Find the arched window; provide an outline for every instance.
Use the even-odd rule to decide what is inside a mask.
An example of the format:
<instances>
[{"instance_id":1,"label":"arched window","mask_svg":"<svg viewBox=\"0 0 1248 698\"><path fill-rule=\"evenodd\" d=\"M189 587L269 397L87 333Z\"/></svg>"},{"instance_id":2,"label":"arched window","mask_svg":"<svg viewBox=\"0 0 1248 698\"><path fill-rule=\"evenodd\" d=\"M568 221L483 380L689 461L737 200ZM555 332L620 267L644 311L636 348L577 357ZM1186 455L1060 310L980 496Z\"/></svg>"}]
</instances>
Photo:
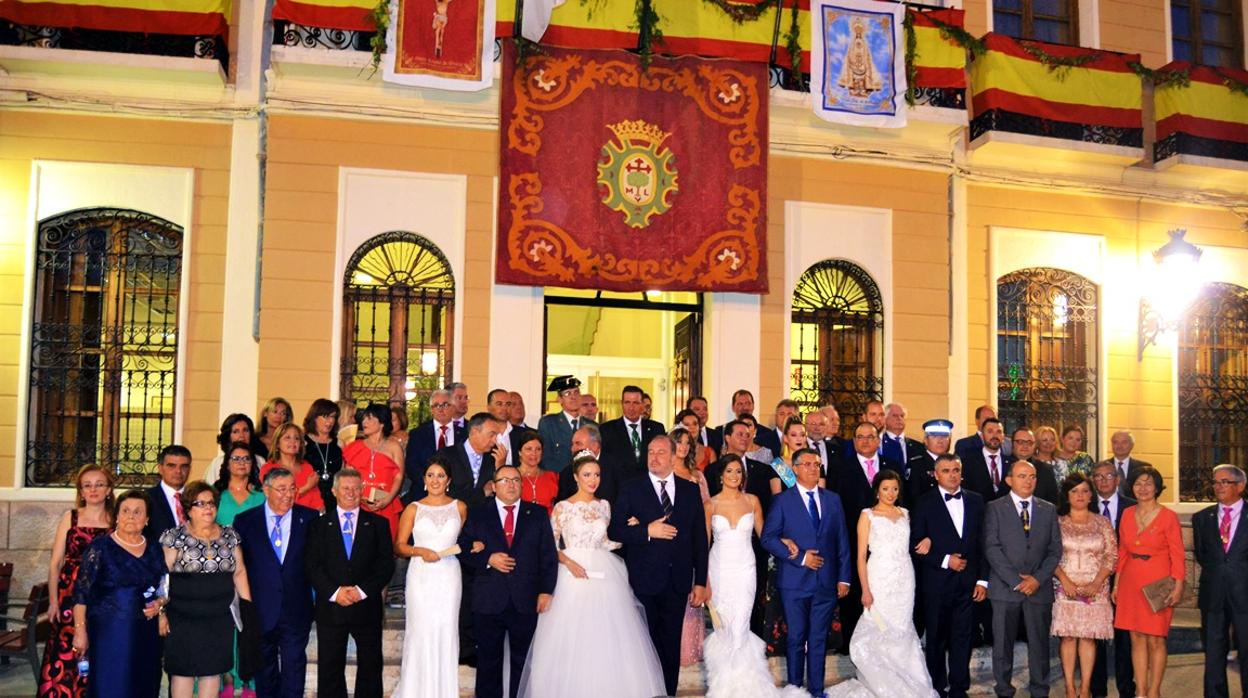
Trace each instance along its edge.
<instances>
[{"instance_id":1,"label":"arched window","mask_svg":"<svg viewBox=\"0 0 1248 698\"><path fill-rule=\"evenodd\" d=\"M77 210L41 221L38 225L30 354L30 382L25 483L34 486L70 486L77 468L88 462L110 467L122 485L143 484L161 448L173 442L177 375L178 317L183 241L182 227L140 211L98 208Z\"/></svg>"},{"instance_id":2,"label":"arched window","mask_svg":"<svg viewBox=\"0 0 1248 698\"><path fill-rule=\"evenodd\" d=\"M1181 323L1178 341L1178 375L1180 500L1185 501L1213 501L1210 469L1221 463L1233 463L1243 467L1248 457L1248 289L1231 284L1213 283L1206 286Z\"/></svg>"},{"instance_id":3,"label":"arched window","mask_svg":"<svg viewBox=\"0 0 1248 698\"><path fill-rule=\"evenodd\" d=\"M1027 268L1008 274L997 280L998 411L1007 434L1020 427L1052 426L1060 433L1068 426L1077 425L1085 431L1084 450L1094 455L1098 453L1098 288L1091 281L1075 273L1053 268Z\"/></svg>"},{"instance_id":4,"label":"arched window","mask_svg":"<svg viewBox=\"0 0 1248 698\"><path fill-rule=\"evenodd\" d=\"M425 238L409 232L393 231L371 238L356 251L347 264L344 280L344 334L340 394L359 403L379 402L406 406L413 421L426 417L428 412L427 396L452 376L452 347L455 287L451 265L436 246Z\"/></svg>"},{"instance_id":5,"label":"arched window","mask_svg":"<svg viewBox=\"0 0 1248 698\"><path fill-rule=\"evenodd\" d=\"M883 305L879 288L867 272L853 263L843 260L824 260L807 269L798 280L793 292L791 322L791 359L790 398L798 402L803 412L831 402L842 415L841 435L851 434L858 415L863 412L868 401L883 399Z\"/></svg>"}]
</instances>

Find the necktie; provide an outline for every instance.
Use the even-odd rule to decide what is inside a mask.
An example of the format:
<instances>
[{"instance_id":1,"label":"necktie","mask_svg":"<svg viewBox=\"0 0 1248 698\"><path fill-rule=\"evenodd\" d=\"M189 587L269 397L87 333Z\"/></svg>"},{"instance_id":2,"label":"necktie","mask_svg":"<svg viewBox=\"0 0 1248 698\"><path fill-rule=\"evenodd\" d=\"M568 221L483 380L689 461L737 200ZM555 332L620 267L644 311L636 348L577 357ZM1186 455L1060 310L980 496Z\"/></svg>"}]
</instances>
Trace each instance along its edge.
<instances>
[{"instance_id":1,"label":"necktie","mask_svg":"<svg viewBox=\"0 0 1248 698\"><path fill-rule=\"evenodd\" d=\"M814 496L814 491L807 491L808 503L808 508L812 523L817 531L819 528L821 520Z\"/></svg>"},{"instance_id":2,"label":"necktie","mask_svg":"<svg viewBox=\"0 0 1248 698\"><path fill-rule=\"evenodd\" d=\"M896 463L900 463L905 462L900 439L889 434L885 433L882 454L885 458L889 459Z\"/></svg>"},{"instance_id":3,"label":"necktie","mask_svg":"<svg viewBox=\"0 0 1248 698\"><path fill-rule=\"evenodd\" d=\"M1224 507L1224 514L1219 527L1220 535L1224 552L1229 551L1231 527L1231 515L1232 509L1229 507Z\"/></svg>"},{"instance_id":4,"label":"necktie","mask_svg":"<svg viewBox=\"0 0 1248 698\"><path fill-rule=\"evenodd\" d=\"M508 547L510 548L513 542L515 525L515 519L514 510L516 505L504 505L506 513L503 527Z\"/></svg>"},{"instance_id":5,"label":"necktie","mask_svg":"<svg viewBox=\"0 0 1248 698\"><path fill-rule=\"evenodd\" d=\"M946 493L944 494L944 498L946 502L954 499L962 500L962 491L957 492L952 494Z\"/></svg>"},{"instance_id":6,"label":"necktie","mask_svg":"<svg viewBox=\"0 0 1248 698\"><path fill-rule=\"evenodd\" d=\"M273 515L274 523L271 533L270 539L274 552L280 561L283 559L281 547L282 547L281 526L280 525L281 517L277 515Z\"/></svg>"},{"instance_id":7,"label":"necktie","mask_svg":"<svg viewBox=\"0 0 1248 698\"><path fill-rule=\"evenodd\" d=\"M1118 471L1121 479L1125 482L1127 475L1125 462L1119 459L1116 463L1116 468Z\"/></svg>"},{"instance_id":8,"label":"necktie","mask_svg":"<svg viewBox=\"0 0 1248 698\"><path fill-rule=\"evenodd\" d=\"M342 533L344 546L348 560L350 559L352 553L353 543L353 535L354 529L352 521L353 512L343 512L344 521L342 527Z\"/></svg>"},{"instance_id":9,"label":"necktie","mask_svg":"<svg viewBox=\"0 0 1248 698\"><path fill-rule=\"evenodd\" d=\"M665 518L670 517L672 510L672 502L666 488L666 480L662 478L659 482L660 488L660 501Z\"/></svg>"},{"instance_id":10,"label":"necktie","mask_svg":"<svg viewBox=\"0 0 1248 698\"><path fill-rule=\"evenodd\" d=\"M877 469L875 465L875 458L865 460L865 464L867 469L867 478L869 483L873 483L877 473Z\"/></svg>"},{"instance_id":11,"label":"necktie","mask_svg":"<svg viewBox=\"0 0 1248 698\"><path fill-rule=\"evenodd\" d=\"M186 516L179 491L173 498L175 506L175 515L177 520L177 524L180 525L186 523Z\"/></svg>"},{"instance_id":12,"label":"necktie","mask_svg":"<svg viewBox=\"0 0 1248 698\"><path fill-rule=\"evenodd\" d=\"M990 470L994 489L998 488L1000 484L1000 475L997 463L997 456L995 454L989 455L990 463Z\"/></svg>"},{"instance_id":13,"label":"necktie","mask_svg":"<svg viewBox=\"0 0 1248 698\"><path fill-rule=\"evenodd\" d=\"M437 449L443 449L446 445L446 437L448 429L448 425L439 425L439 433L437 439Z\"/></svg>"},{"instance_id":14,"label":"necktie","mask_svg":"<svg viewBox=\"0 0 1248 698\"><path fill-rule=\"evenodd\" d=\"M1102 515L1108 518L1112 521L1113 519L1109 506L1110 503L1108 499L1102 499Z\"/></svg>"},{"instance_id":15,"label":"necktie","mask_svg":"<svg viewBox=\"0 0 1248 698\"><path fill-rule=\"evenodd\" d=\"M569 420L570 422L571 429L574 433L578 427L577 423L578 419L574 417Z\"/></svg>"},{"instance_id":16,"label":"necktie","mask_svg":"<svg viewBox=\"0 0 1248 698\"><path fill-rule=\"evenodd\" d=\"M640 458L640 448L641 442L637 424L630 424L631 434L631 441L634 452L635 458Z\"/></svg>"},{"instance_id":17,"label":"necktie","mask_svg":"<svg viewBox=\"0 0 1248 698\"><path fill-rule=\"evenodd\" d=\"M1020 516L1022 523L1025 535L1029 537L1030 527L1029 501L1024 500L1020 502L1021 510Z\"/></svg>"}]
</instances>

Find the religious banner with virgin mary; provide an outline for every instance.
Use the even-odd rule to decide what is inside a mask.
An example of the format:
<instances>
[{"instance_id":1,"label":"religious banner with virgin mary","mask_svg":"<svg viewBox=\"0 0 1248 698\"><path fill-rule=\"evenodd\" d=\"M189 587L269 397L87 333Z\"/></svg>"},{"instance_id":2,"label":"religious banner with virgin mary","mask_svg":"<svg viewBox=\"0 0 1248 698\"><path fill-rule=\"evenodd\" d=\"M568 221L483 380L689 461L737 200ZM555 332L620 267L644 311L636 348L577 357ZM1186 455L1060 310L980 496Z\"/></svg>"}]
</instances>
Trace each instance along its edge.
<instances>
[{"instance_id":1,"label":"religious banner with virgin mary","mask_svg":"<svg viewBox=\"0 0 1248 698\"><path fill-rule=\"evenodd\" d=\"M858 126L900 128L906 125L907 106L904 100L907 89L903 24L906 7L900 3L888 3L875 0L812 0L810 13L812 26L811 92L815 114L828 121Z\"/></svg>"}]
</instances>

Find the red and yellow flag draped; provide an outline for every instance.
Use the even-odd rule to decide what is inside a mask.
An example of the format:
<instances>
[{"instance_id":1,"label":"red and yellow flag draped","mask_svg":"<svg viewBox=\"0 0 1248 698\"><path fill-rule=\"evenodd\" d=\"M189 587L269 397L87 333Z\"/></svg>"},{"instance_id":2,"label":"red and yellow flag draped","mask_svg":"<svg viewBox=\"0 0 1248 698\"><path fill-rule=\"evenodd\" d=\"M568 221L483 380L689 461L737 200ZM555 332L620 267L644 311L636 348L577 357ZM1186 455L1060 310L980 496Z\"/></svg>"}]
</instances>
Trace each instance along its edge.
<instances>
[{"instance_id":1,"label":"red and yellow flag draped","mask_svg":"<svg viewBox=\"0 0 1248 698\"><path fill-rule=\"evenodd\" d=\"M1248 95L1228 88L1227 81L1248 84L1248 72L1244 71L1193 65L1183 61L1175 61L1158 70L1157 74L1163 79L1168 74L1187 74L1190 81L1186 85L1178 81L1163 82L1155 88L1154 99L1159 158L1178 153L1248 161Z\"/></svg>"},{"instance_id":2,"label":"red and yellow flag draped","mask_svg":"<svg viewBox=\"0 0 1248 698\"><path fill-rule=\"evenodd\" d=\"M944 88L966 88L966 50L956 42L943 36L940 24L963 28L965 11L958 9L946 9L923 12L910 9L911 24L915 37L914 68L914 86L919 87Z\"/></svg>"},{"instance_id":3,"label":"red and yellow flag draped","mask_svg":"<svg viewBox=\"0 0 1248 698\"><path fill-rule=\"evenodd\" d=\"M360 31L376 31L376 25L370 15L378 3L374 0L275 0L273 11L273 19L284 20L300 25Z\"/></svg>"},{"instance_id":4,"label":"red and yellow flag draped","mask_svg":"<svg viewBox=\"0 0 1248 698\"><path fill-rule=\"evenodd\" d=\"M1105 51L1037 42L1024 42L1001 34L989 33L983 39L988 50L973 62L970 68L973 110L976 117L993 109L1048 121L1137 130L1142 131L1142 81L1128 64L1139 61L1139 54L1122 54ZM1047 65L1041 57L1046 54L1057 59L1071 58L1081 61L1079 65Z\"/></svg>"},{"instance_id":5,"label":"red and yellow flag draped","mask_svg":"<svg viewBox=\"0 0 1248 698\"><path fill-rule=\"evenodd\" d=\"M230 0L66 0L46 1L0 0L0 18L19 24L115 31L137 33L192 35L226 35L228 28L228 17L230 13Z\"/></svg>"},{"instance_id":6,"label":"red and yellow flag draped","mask_svg":"<svg viewBox=\"0 0 1248 698\"><path fill-rule=\"evenodd\" d=\"M765 230L768 115L767 70L763 64L693 58L655 58L644 71L637 56L627 52L545 48L516 68L513 47L506 41L500 102L500 195L496 276L500 283L561 286L624 291L661 290L767 292Z\"/></svg>"},{"instance_id":7,"label":"red and yellow flag draped","mask_svg":"<svg viewBox=\"0 0 1248 698\"><path fill-rule=\"evenodd\" d=\"M774 3L770 4L756 17L737 21L717 4L700 0L654 0L653 7L660 17L658 25L663 34L663 42L656 46L656 51L670 55L696 55L765 63L769 62L774 37L778 46L777 63L788 66L790 61L785 45L785 33L790 29L792 6L797 3L802 71L809 71L810 38L809 33L809 0L782 0L779 37L775 36L776 10ZM632 49L637 47L637 22L633 2L618 1L598 3L569 0L552 12L550 25L541 40L541 44L573 48L608 49ZM512 36L515 5L511 2L499 2L497 36ZM748 7L755 3L724 0L722 5Z\"/></svg>"}]
</instances>

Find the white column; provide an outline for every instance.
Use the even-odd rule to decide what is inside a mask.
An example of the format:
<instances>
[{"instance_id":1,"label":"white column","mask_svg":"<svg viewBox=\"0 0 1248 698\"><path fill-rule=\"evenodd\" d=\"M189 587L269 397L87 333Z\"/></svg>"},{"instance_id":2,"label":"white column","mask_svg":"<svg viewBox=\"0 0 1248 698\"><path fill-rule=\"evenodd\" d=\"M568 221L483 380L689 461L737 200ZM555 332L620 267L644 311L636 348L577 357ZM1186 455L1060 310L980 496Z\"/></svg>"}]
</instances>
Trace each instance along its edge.
<instances>
[{"instance_id":1,"label":"white column","mask_svg":"<svg viewBox=\"0 0 1248 698\"><path fill-rule=\"evenodd\" d=\"M253 320L257 310L255 304L255 282L260 215L260 122L256 119L238 119L233 122L231 148L230 178L221 341L221 359L218 413L221 418L233 412L253 412L258 404L258 344L252 334Z\"/></svg>"},{"instance_id":2,"label":"white column","mask_svg":"<svg viewBox=\"0 0 1248 698\"><path fill-rule=\"evenodd\" d=\"M950 194L952 201L949 235L950 287L950 336L948 370L948 407L945 417L954 422L957 433L968 434L972 431L965 423L968 408L969 332L967 323L968 311L968 279L967 182L961 175L951 175Z\"/></svg>"},{"instance_id":3,"label":"white column","mask_svg":"<svg viewBox=\"0 0 1248 698\"><path fill-rule=\"evenodd\" d=\"M706 295L706 309L703 340L703 391L708 399L711 410L709 420L712 425L719 425L732 418L731 409L732 394L739 389L749 389L758 400L760 380L760 365L761 297L754 294L724 293L711 293Z\"/></svg>"}]
</instances>

